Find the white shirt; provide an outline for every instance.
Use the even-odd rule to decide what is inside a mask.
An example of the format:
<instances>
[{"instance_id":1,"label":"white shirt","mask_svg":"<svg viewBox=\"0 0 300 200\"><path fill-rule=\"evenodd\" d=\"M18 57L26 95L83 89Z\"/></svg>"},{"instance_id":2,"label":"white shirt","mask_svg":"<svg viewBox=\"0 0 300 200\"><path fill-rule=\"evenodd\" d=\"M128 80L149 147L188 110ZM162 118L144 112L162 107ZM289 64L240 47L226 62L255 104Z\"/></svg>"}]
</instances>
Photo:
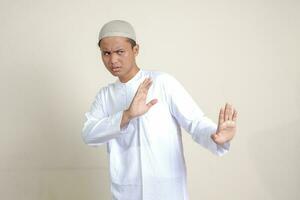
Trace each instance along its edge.
<instances>
[{"instance_id":1,"label":"white shirt","mask_svg":"<svg viewBox=\"0 0 300 200\"><path fill-rule=\"evenodd\" d=\"M186 180L186 169L182 143L181 126L189 133L195 141L215 154L220 156L229 151L230 143L228 142L221 146L213 142L210 135L216 132L217 125L203 114L201 110L181 84L174 77L167 73L140 69L134 77L125 83L120 82L119 79L105 87L101 88L97 94L89 112L85 113L86 119L82 132L82 137L86 144L94 146L106 144L109 160L111 183L111 190L113 199L120 200L188 200ZM143 82L146 77L151 77L152 84L148 92L146 103L155 98L159 101L151 107L149 111L142 115L133 119L121 129L120 127L123 111L129 107L139 85Z\"/></svg>"}]
</instances>

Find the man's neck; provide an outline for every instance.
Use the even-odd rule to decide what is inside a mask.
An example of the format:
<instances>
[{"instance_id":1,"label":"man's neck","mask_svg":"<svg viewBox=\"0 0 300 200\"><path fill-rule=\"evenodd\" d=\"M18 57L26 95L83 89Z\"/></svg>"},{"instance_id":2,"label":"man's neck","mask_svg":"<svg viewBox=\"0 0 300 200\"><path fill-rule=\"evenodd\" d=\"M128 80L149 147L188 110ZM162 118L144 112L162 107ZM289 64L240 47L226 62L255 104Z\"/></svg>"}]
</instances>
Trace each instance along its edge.
<instances>
[{"instance_id":1,"label":"man's neck","mask_svg":"<svg viewBox=\"0 0 300 200\"><path fill-rule=\"evenodd\" d=\"M120 82L125 83L132 79L139 71L141 69L137 66L134 66L136 67L132 67L134 68L128 73L126 77L119 77Z\"/></svg>"}]
</instances>

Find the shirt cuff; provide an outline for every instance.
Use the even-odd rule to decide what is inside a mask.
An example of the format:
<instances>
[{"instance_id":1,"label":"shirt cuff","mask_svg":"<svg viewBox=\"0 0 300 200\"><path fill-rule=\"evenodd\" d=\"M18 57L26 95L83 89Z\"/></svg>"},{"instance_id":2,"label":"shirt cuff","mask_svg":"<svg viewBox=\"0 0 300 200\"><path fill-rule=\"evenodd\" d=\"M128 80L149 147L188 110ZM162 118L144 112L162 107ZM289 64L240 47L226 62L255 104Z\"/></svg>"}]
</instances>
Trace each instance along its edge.
<instances>
[{"instance_id":1,"label":"shirt cuff","mask_svg":"<svg viewBox=\"0 0 300 200\"><path fill-rule=\"evenodd\" d=\"M217 126L213 126L212 130L211 128L211 134L210 132L209 137L210 143L214 144L213 145L212 148L212 152L217 155L220 156L222 156L229 151L230 147L230 141L226 142L223 144L222 145L215 143L211 137L212 134L216 133L217 129Z\"/></svg>"},{"instance_id":2,"label":"shirt cuff","mask_svg":"<svg viewBox=\"0 0 300 200\"><path fill-rule=\"evenodd\" d=\"M220 156L221 156L228 152L230 148L230 141L226 142L225 143L221 145L217 144L217 155Z\"/></svg>"}]
</instances>

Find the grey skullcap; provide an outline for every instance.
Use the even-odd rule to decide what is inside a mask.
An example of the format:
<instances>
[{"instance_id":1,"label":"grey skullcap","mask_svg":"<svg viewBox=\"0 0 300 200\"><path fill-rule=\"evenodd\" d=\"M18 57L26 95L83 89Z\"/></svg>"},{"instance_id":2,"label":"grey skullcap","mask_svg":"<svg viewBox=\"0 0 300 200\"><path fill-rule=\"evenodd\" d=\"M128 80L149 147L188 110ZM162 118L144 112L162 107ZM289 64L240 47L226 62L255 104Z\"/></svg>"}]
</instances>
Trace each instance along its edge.
<instances>
[{"instance_id":1,"label":"grey skullcap","mask_svg":"<svg viewBox=\"0 0 300 200\"><path fill-rule=\"evenodd\" d=\"M136 41L136 37L135 32L132 25L129 23L123 20L112 20L103 25L103 26L100 31L98 41L99 41L103 38L113 36L117 36L126 37L134 40L135 41Z\"/></svg>"}]
</instances>

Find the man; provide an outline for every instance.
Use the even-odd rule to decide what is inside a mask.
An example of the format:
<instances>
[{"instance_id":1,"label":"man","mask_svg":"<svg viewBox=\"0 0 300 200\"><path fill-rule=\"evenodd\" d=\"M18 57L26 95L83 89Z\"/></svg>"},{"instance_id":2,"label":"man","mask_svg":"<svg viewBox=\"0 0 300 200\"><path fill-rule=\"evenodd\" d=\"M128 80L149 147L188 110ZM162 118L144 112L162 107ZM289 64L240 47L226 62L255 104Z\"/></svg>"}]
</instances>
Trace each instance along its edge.
<instances>
[{"instance_id":1,"label":"man","mask_svg":"<svg viewBox=\"0 0 300 200\"><path fill-rule=\"evenodd\" d=\"M89 112L85 113L86 119L82 132L83 140L89 145L97 145L106 144L109 158L111 183L111 190L113 199L122 200L187 200L186 171L180 127L184 128L192 137L198 143L215 154L220 156L228 152L230 145L230 140L234 137L236 130L237 111L228 103L220 110L218 126L206 117L182 85L172 76L164 72L146 70L138 68L135 59L139 51L139 46L136 42L136 36L133 28L128 22L120 20L113 20L103 26L99 34L99 45L102 55L102 61L109 72L118 79L99 90Z\"/></svg>"}]
</instances>

